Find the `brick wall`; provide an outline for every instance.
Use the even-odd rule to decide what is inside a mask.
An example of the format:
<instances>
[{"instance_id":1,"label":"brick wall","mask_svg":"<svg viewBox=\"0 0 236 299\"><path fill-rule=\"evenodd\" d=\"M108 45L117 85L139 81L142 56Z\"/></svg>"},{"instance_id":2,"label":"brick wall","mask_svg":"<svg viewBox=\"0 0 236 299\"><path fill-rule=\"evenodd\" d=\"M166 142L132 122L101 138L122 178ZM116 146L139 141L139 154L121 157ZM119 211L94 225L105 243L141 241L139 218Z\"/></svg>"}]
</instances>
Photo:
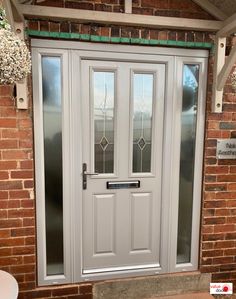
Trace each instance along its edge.
<instances>
[{"instance_id":1,"label":"brick wall","mask_svg":"<svg viewBox=\"0 0 236 299\"><path fill-rule=\"evenodd\" d=\"M0 86L0 268L10 272L16 277L19 283L21 292L19 298L36 298L87 299L92 298L92 288L91 284L72 285L57 287L37 288L36 271L35 218L34 181L33 163L32 110L18 111L15 107L13 96L13 88L9 86ZM228 82L225 88L223 114L210 113L213 60L210 56L208 83L206 125L203 196L200 268L202 272L212 272L214 281L236 281L236 229L235 225L236 221L236 162L232 160L216 160L216 139L236 137L236 97L233 93ZM48 31L84 33L96 35L124 37L138 37L150 39L208 42L213 42L214 35L204 32L177 31L160 29L141 28L60 22L30 19L27 23L30 29ZM133 0L133 7L134 13L183 17L213 18L190 0L162 0L158 1L150 0ZM42 4L46 5L87 9L115 11L123 11L123 0L98 0L81 1L45 0Z\"/></svg>"},{"instance_id":2,"label":"brick wall","mask_svg":"<svg viewBox=\"0 0 236 299\"><path fill-rule=\"evenodd\" d=\"M236 95L233 91L230 84L230 80L228 80L224 88L223 107L223 114L210 113L211 107L212 68L213 59L210 59L210 63L208 79L207 108L206 125L204 171L203 194L202 219L201 249L200 268L202 272L212 272L214 281L232 281L236 286L236 160L216 160L216 147L217 139L232 138L236 138ZM232 41L235 45L235 37Z\"/></svg>"}]
</instances>

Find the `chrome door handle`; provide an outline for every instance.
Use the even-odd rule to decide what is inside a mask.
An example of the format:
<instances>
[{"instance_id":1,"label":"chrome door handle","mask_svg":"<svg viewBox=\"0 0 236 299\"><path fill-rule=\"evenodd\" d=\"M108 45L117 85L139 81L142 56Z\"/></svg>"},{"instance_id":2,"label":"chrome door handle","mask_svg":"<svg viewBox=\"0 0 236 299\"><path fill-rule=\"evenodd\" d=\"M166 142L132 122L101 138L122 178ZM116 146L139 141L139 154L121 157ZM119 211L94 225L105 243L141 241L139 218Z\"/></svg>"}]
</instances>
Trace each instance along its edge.
<instances>
[{"instance_id":1,"label":"chrome door handle","mask_svg":"<svg viewBox=\"0 0 236 299\"><path fill-rule=\"evenodd\" d=\"M90 173L85 171L84 173L83 171L83 175L98 175L99 173L94 172L96 173Z\"/></svg>"},{"instance_id":2,"label":"chrome door handle","mask_svg":"<svg viewBox=\"0 0 236 299\"><path fill-rule=\"evenodd\" d=\"M82 179L83 183L82 181L83 186L83 190L86 190L87 188L87 176L90 175L97 175L100 173L93 172L95 173L91 173L87 172L87 164L85 163L83 163L82 175Z\"/></svg>"}]
</instances>

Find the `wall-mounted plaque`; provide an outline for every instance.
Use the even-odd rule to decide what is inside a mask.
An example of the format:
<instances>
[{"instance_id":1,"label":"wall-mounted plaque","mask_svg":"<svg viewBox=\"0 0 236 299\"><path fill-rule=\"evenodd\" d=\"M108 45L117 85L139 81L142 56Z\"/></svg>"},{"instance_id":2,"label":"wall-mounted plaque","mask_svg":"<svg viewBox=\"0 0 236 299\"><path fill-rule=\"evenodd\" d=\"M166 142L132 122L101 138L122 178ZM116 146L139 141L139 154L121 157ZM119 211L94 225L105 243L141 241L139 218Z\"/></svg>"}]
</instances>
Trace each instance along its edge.
<instances>
[{"instance_id":1,"label":"wall-mounted plaque","mask_svg":"<svg viewBox=\"0 0 236 299\"><path fill-rule=\"evenodd\" d=\"M236 159L236 139L219 139L221 140L217 140L217 158L220 159Z\"/></svg>"}]
</instances>

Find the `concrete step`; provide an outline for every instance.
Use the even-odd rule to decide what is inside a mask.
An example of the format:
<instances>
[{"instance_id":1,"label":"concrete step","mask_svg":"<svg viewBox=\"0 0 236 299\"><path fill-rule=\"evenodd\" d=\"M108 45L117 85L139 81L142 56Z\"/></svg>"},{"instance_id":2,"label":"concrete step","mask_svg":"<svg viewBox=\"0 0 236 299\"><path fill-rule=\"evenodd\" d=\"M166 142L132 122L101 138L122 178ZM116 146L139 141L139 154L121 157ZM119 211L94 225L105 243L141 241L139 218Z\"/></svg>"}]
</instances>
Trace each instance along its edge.
<instances>
[{"instance_id":1,"label":"concrete step","mask_svg":"<svg viewBox=\"0 0 236 299\"><path fill-rule=\"evenodd\" d=\"M213 299L214 297L208 293L206 292L202 293L191 293L178 295L166 296L151 297L147 299Z\"/></svg>"},{"instance_id":2,"label":"concrete step","mask_svg":"<svg viewBox=\"0 0 236 299\"><path fill-rule=\"evenodd\" d=\"M93 289L93 299L145 299L156 298L160 299L162 295L162 297L172 299L180 299L179 295L190 295L192 299L201 299L201 297L196 297L201 293L209 294L209 288L211 279L211 275L206 273L202 274L197 271L195 272L190 272L149 276L132 278L124 279L110 280L101 282L95 282ZM189 297L183 297L184 299L191 298ZM205 298L213 298L209 296ZM194 298L193 295L197 294Z\"/></svg>"}]
</instances>

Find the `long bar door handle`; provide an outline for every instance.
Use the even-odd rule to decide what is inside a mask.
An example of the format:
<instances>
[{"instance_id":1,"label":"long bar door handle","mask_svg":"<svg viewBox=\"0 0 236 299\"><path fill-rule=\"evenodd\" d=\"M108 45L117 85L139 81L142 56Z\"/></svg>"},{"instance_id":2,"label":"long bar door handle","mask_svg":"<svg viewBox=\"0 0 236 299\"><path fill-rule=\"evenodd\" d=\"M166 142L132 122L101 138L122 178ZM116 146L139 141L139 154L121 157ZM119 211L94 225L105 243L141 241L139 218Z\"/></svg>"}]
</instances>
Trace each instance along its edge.
<instances>
[{"instance_id":1,"label":"long bar door handle","mask_svg":"<svg viewBox=\"0 0 236 299\"><path fill-rule=\"evenodd\" d=\"M82 176L82 180L83 190L86 190L87 188L87 176L90 175L97 175L100 173L93 172L95 173L91 173L87 172L87 164L85 163L83 163Z\"/></svg>"}]
</instances>

